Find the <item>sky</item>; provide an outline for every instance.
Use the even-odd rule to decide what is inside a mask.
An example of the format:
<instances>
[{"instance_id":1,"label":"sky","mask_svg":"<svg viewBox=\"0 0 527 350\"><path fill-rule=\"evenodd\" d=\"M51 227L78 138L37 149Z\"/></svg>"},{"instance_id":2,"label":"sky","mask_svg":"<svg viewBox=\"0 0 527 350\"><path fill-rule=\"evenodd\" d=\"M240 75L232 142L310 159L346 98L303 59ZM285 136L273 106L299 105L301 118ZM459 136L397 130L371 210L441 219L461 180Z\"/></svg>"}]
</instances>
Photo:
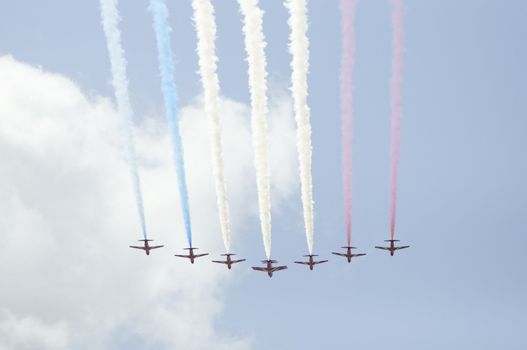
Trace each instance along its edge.
<instances>
[{"instance_id":1,"label":"sky","mask_svg":"<svg viewBox=\"0 0 527 350\"><path fill-rule=\"evenodd\" d=\"M390 3L386 0L358 1L356 19L356 64L354 68L353 211L353 244L368 254L350 264L330 253L346 243L341 174L340 113L339 101L340 19L338 1L309 0L310 75L309 94L313 132L313 171L315 210L315 253L331 261L312 272L292 263L307 252L301 208L290 85L287 12L281 1L262 1L271 104L270 123L273 218L273 257L290 267L270 279L249 269L265 257L259 226L250 134L249 92L238 2L216 0L218 73L221 86L227 186L233 225L232 250L248 261L227 271L204 258L193 265L173 257L186 245L160 85L155 40L147 1L120 1L122 39L128 61L131 101L135 111L135 131L150 236L166 247L147 257L126 247L141 237L114 104L110 69L97 1L0 1L0 152L3 165L0 175L0 304L0 350L119 349L283 349L345 347L376 349L466 349L523 349L527 310L526 248L527 244L527 162L524 156L527 145L527 69L527 3L521 0L405 1L405 38L400 177L396 238L412 247L393 257L372 247L389 238L389 178L391 39ZM190 1L169 1L170 20L188 175L195 245L215 257L223 253L210 162L207 121L203 108Z\"/></svg>"}]
</instances>

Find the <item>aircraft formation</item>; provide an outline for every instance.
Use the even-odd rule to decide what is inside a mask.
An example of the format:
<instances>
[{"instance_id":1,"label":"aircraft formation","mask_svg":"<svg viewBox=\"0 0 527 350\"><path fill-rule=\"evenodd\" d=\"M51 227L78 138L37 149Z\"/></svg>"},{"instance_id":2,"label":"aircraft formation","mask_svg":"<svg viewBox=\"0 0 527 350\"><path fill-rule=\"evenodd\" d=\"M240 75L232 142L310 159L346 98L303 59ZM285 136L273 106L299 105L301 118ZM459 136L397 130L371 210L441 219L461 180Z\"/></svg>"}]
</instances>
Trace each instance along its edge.
<instances>
[{"instance_id":1,"label":"aircraft formation","mask_svg":"<svg viewBox=\"0 0 527 350\"><path fill-rule=\"evenodd\" d=\"M271 259L271 185L268 128L267 118L269 114L266 47L263 12L257 0L238 0L247 63L248 87L251 110L251 130L260 225L266 258L263 267L252 267L255 271L266 272L271 278L274 272L288 269L285 265L277 267L277 261ZM296 129L299 180L304 224L308 253L305 261L293 261L312 270L317 265L329 260L317 260L314 252L314 204L313 200L311 118L308 102L308 75L310 64L308 25L308 0L282 0L288 12L289 41L288 48L291 59L291 92ZM204 114L209 121L212 169L221 234L225 248L224 260L213 260L212 262L226 265L228 269L246 259L233 260L230 250L231 234L228 194L226 186L222 120L219 107L221 84L217 71L220 60L216 54L216 31L215 6L223 6L210 0L191 0L196 38L196 51L203 94ZM189 199L191 194L187 187L184 154L184 141L181 135L175 60L170 38L171 28L168 19L168 8L165 0L149 0L148 10L152 16L152 25L157 48L162 92L171 141L183 221L188 245L186 253L174 255L189 260L193 265L197 258L206 257L209 253L196 253L192 243L193 239ZM133 135L133 110L128 89L127 62L121 40L119 0L99 0L103 30L106 39L117 109L123 121L123 134L139 219L143 233L142 245L132 245L131 248L143 250L146 255L164 245L151 245L147 230L139 170ZM352 171L353 68L355 59L355 32L354 28L355 0L340 0L342 39L340 83L342 150L342 173L347 243L344 252L333 252L334 255L344 257L348 263L366 253L351 253L356 248L351 245ZM386 240L388 246L375 246L376 249L387 250L392 257L396 251L410 247L396 245L395 231L400 143L403 60L403 0L392 0L392 75L390 85L391 107L390 182L390 239Z\"/></svg>"},{"instance_id":2,"label":"aircraft formation","mask_svg":"<svg viewBox=\"0 0 527 350\"><path fill-rule=\"evenodd\" d=\"M267 259L260 262L266 266L264 267L252 267L253 270L267 273L270 278L272 277L274 272L280 271L288 269L287 265L277 266L272 265L278 263L278 260ZM194 251L199 249L194 247L182 248L188 252L188 254L175 254L176 257L189 259L190 263L194 264L196 258L207 256L210 253L205 253L195 254ZM302 256L308 258L307 261L294 261L294 263L308 266L310 271L314 271L314 266L320 264L328 262L330 260L315 260L316 254L310 254ZM225 264L230 271L233 264L234 264L246 261L246 259L237 259L233 260L231 256L237 255L232 253L227 253L220 255L226 258L224 260L212 260L213 263ZM150 239L141 239L140 242L143 242L143 246L130 245L129 248L139 249L144 251L146 255L150 255L151 250L164 247L164 245L158 245L152 246L148 243L154 241ZM346 253L332 252L335 255L345 257L348 263L351 263L352 259L366 255L366 253L351 253L352 249L356 249L356 247L348 246L341 247L346 249ZM399 242L399 240L390 239L384 241L390 243L388 247L380 246L375 246L376 249L386 250L390 252L390 256L394 256L395 251L409 248L409 246L396 246L394 242Z\"/></svg>"}]
</instances>

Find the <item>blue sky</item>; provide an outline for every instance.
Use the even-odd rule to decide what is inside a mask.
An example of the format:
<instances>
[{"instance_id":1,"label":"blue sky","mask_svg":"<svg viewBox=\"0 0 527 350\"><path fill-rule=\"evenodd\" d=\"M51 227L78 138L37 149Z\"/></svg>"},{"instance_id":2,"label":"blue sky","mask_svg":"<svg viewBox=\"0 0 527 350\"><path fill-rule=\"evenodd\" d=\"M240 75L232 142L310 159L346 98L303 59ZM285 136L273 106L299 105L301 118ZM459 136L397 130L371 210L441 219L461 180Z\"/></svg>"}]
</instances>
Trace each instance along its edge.
<instances>
[{"instance_id":1,"label":"blue sky","mask_svg":"<svg viewBox=\"0 0 527 350\"><path fill-rule=\"evenodd\" d=\"M357 52L354 87L354 152L353 243L369 255L350 264L329 254L345 243L344 220L342 201L339 100L340 20L337 1L310 0L310 18L311 62L309 88L313 130L313 167L315 210L315 252L331 260L312 273L290 263L307 252L298 189L273 211L273 257L289 264L291 269L270 279L247 269L265 256L255 215L243 222L233 247L250 262L231 271L241 275L225 283L222 311L214 321L220 331L235 337L252 337L251 349L290 349L341 346L374 349L440 349L444 348L519 349L524 348L523 330L527 324L527 282L525 278L527 235L527 162L525 158L527 123L527 71L524 67L527 57L527 3L519 0L405 1L405 62L403 92L403 116L397 237L412 247L392 258L372 247L388 237L389 89L391 50L390 6L388 1L358 1L356 18ZM109 64L96 0L78 2L51 0L44 3L28 1L5 2L0 13L0 54L10 54L16 59L71 78L88 94L112 97ZM129 64L131 95L138 120L162 113L155 43L146 1L121 2L123 42ZM223 96L247 104L249 99L241 23L237 1L214 1L217 16L219 71ZM183 106L193 103L201 92L197 71L196 38L189 1L169 1L173 48L176 56L176 80ZM261 1L265 14L264 21L271 95L286 93L290 82L287 11L280 1ZM206 238L200 238L196 245L207 248ZM219 269L201 262L209 271ZM130 339L114 341L128 344Z\"/></svg>"}]
</instances>

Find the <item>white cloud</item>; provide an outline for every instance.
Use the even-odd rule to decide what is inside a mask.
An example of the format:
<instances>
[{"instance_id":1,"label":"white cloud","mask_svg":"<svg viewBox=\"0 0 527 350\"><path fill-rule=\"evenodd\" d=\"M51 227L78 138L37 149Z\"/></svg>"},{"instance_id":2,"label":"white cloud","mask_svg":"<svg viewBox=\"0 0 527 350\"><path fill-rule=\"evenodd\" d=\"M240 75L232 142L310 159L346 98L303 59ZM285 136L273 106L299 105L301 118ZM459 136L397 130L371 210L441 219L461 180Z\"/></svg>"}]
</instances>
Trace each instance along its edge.
<instances>
[{"instance_id":1,"label":"white cloud","mask_svg":"<svg viewBox=\"0 0 527 350\"><path fill-rule=\"evenodd\" d=\"M129 176L120 144L119 120L109 98L87 98L73 82L59 75L50 74L7 57L0 57L0 114L2 121L0 132L0 152L2 159L0 196L0 274L4 282L0 290L0 350L110 349L119 345L133 350L128 342L131 338L143 348L170 349L250 349L250 339L234 332L227 335L216 330L215 324L223 311L223 293L234 275L204 260L192 265L172 257L175 251L186 244L180 212L170 145L163 118L146 119L136 131L147 218L151 237L167 246L148 257L126 247L140 236ZM184 139L196 245L218 255L222 250L210 165L207 121L199 102L182 110ZM233 250L239 250L242 244L236 228L257 211L249 123L248 106L224 99L222 105L225 133L225 157L228 191L233 217ZM275 202L291 194L296 187L296 153L290 101L281 99L271 115L274 195ZM243 236L245 244L261 244L261 237Z\"/></svg>"},{"instance_id":2,"label":"white cloud","mask_svg":"<svg viewBox=\"0 0 527 350\"><path fill-rule=\"evenodd\" d=\"M0 350L8 350L12 349L27 350L39 349L46 350L67 349L68 339L68 331L63 324L46 324L38 320L31 317L27 317L18 319L11 313L5 312L2 315L0 325Z\"/></svg>"}]
</instances>

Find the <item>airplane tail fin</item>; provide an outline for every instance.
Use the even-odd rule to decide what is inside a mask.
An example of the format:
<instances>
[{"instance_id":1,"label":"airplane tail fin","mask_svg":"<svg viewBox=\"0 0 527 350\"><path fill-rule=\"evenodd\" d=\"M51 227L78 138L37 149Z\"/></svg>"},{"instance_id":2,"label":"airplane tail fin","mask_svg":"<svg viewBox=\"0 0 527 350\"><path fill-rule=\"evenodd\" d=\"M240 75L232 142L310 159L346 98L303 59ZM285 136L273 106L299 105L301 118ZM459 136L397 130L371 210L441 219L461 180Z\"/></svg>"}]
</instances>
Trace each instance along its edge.
<instances>
[{"instance_id":1,"label":"airplane tail fin","mask_svg":"<svg viewBox=\"0 0 527 350\"><path fill-rule=\"evenodd\" d=\"M154 240L151 239L141 239L137 241L143 242L147 242L148 241L149 242Z\"/></svg>"},{"instance_id":2,"label":"airplane tail fin","mask_svg":"<svg viewBox=\"0 0 527 350\"><path fill-rule=\"evenodd\" d=\"M229 253L225 253L227 254L222 254L219 256L233 256L237 254Z\"/></svg>"},{"instance_id":3,"label":"airplane tail fin","mask_svg":"<svg viewBox=\"0 0 527 350\"><path fill-rule=\"evenodd\" d=\"M303 255L303 257L314 257L319 256L315 254L311 254L313 255Z\"/></svg>"},{"instance_id":4,"label":"airplane tail fin","mask_svg":"<svg viewBox=\"0 0 527 350\"><path fill-rule=\"evenodd\" d=\"M263 260L260 262L265 263L269 263L267 262L274 263L278 263L278 261L274 260Z\"/></svg>"},{"instance_id":5,"label":"airplane tail fin","mask_svg":"<svg viewBox=\"0 0 527 350\"><path fill-rule=\"evenodd\" d=\"M394 240L389 239L391 240L383 240L386 242L398 242L401 240L397 240L393 239Z\"/></svg>"},{"instance_id":6,"label":"airplane tail fin","mask_svg":"<svg viewBox=\"0 0 527 350\"><path fill-rule=\"evenodd\" d=\"M358 249L356 247L350 246L344 246L340 248L349 249L347 248L352 249Z\"/></svg>"},{"instance_id":7,"label":"airplane tail fin","mask_svg":"<svg viewBox=\"0 0 527 350\"><path fill-rule=\"evenodd\" d=\"M199 248L190 247L188 248L183 248L183 250L190 250L188 251L193 250L198 250Z\"/></svg>"}]
</instances>

